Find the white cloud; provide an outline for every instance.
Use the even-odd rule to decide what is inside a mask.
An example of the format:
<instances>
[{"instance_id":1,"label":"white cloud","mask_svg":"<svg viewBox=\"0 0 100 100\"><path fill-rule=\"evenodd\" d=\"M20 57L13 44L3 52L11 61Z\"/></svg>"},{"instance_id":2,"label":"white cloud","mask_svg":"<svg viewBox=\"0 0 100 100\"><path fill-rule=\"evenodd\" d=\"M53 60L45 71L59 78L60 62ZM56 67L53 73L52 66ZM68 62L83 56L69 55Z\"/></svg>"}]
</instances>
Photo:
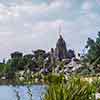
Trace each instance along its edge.
<instances>
[{"instance_id":1,"label":"white cloud","mask_svg":"<svg viewBox=\"0 0 100 100\"><path fill-rule=\"evenodd\" d=\"M58 30L60 23L62 26L62 33L67 43L67 46L73 48L77 51L79 51L83 48L88 36L96 36L90 33L96 33L99 29L100 27L99 14L92 12L91 8L95 6L93 4L91 1L87 2L85 1L80 8L77 9L76 5L77 7L78 0L76 0L76 2L75 4L75 0L66 0L65 2L62 0L57 1L57 0L54 1L49 3L44 2L37 4L33 3L30 1L26 1L24 2L19 0L17 1L12 3L8 3L12 5L7 6L9 5L2 3L0 3L0 38L1 36L0 42L1 48L0 46L1 51L0 55L5 56L10 52L14 51L15 50L20 50L26 52L28 52L32 50L32 49L41 48L48 50L50 48L55 46L58 36ZM74 15L73 13L74 11Z\"/></svg>"},{"instance_id":2,"label":"white cloud","mask_svg":"<svg viewBox=\"0 0 100 100\"><path fill-rule=\"evenodd\" d=\"M91 2L92 1L87 1L83 3L82 8L84 10L91 10L92 6L93 6Z\"/></svg>"},{"instance_id":3,"label":"white cloud","mask_svg":"<svg viewBox=\"0 0 100 100\"><path fill-rule=\"evenodd\" d=\"M82 5L81 9L83 13L87 13L87 14L91 12L93 12L94 6L95 8L95 4L94 0L84 0L83 4Z\"/></svg>"},{"instance_id":4,"label":"white cloud","mask_svg":"<svg viewBox=\"0 0 100 100\"><path fill-rule=\"evenodd\" d=\"M96 2L99 6L100 4L100 0L96 0Z\"/></svg>"},{"instance_id":5,"label":"white cloud","mask_svg":"<svg viewBox=\"0 0 100 100\"><path fill-rule=\"evenodd\" d=\"M52 21L42 21L35 24L34 23L33 29L33 33L37 33L35 32L39 33L43 32L44 33L48 33L51 29L52 33L54 31L55 33L55 30L58 30L59 26L60 25L64 23L64 20L56 20Z\"/></svg>"}]
</instances>

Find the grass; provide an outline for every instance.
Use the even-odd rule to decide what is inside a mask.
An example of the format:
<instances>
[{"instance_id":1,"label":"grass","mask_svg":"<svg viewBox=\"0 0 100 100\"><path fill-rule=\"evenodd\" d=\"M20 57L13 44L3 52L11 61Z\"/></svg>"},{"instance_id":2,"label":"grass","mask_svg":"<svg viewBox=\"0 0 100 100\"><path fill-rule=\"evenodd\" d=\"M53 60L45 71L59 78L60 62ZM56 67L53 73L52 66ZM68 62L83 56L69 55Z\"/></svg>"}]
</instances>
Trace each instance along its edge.
<instances>
[{"instance_id":1,"label":"grass","mask_svg":"<svg viewBox=\"0 0 100 100\"><path fill-rule=\"evenodd\" d=\"M70 77L67 82L66 85L64 82L56 84L51 84L47 90L47 91L43 99L44 100L95 100L95 97L96 89L95 85L91 84L88 82L84 80L81 80L80 77Z\"/></svg>"}]
</instances>

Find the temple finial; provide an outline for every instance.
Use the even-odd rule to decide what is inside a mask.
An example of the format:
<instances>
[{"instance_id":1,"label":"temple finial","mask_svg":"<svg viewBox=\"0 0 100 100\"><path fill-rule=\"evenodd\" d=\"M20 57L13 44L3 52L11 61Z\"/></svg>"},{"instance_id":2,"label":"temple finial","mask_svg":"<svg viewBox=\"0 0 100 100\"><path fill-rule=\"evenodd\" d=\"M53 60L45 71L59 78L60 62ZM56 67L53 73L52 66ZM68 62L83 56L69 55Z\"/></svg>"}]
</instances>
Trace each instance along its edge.
<instances>
[{"instance_id":1,"label":"temple finial","mask_svg":"<svg viewBox=\"0 0 100 100\"><path fill-rule=\"evenodd\" d=\"M58 32L59 36L63 35L61 33L62 31L62 27L60 23Z\"/></svg>"}]
</instances>

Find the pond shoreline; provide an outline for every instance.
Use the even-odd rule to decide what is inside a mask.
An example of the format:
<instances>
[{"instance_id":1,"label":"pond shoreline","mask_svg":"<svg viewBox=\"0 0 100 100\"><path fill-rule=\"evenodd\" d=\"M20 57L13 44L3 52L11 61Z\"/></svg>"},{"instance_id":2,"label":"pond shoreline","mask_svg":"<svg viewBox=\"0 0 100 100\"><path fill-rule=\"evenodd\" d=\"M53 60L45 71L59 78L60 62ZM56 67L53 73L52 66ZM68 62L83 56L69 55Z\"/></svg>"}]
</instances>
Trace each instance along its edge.
<instances>
[{"instance_id":1,"label":"pond shoreline","mask_svg":"<svg viewBox=\"0 0 100 100\"><path fill-rule=\"evenodd\" d=\"M43 81L39 80L37 82L33 81L31 83L31 80L25 81L27 80L22 81L18 81L13 79L0 79L0 85L23 85L21 86L28 85L50 85L48 84L52 82L49 82L49 78L47 81ZM87 75L81 76L80 74L81 79L86 80L87 78L87 82L89 80L93 80L100 79L100 75L94 75L96 76L92 75L88 76Z\"/></svg>"},{"instance_id":2,"label":"pond shoreline","mask_svg":"<svg viewBox=\"0 0 100 100\"><path fill-rule=\"evenodd\" d=\"M16 81L12 80L1 80L0 78L0 86L5 85L9 85L7 86L11 85L16 86L17 85L18 87L18 85L22 86L31 85L29 86L34 85L49 85L46 83L40 82L36 82L29 84L31 83L25 82L27 83L22 82L18 83Z\"/></svg>"}]
</instances>

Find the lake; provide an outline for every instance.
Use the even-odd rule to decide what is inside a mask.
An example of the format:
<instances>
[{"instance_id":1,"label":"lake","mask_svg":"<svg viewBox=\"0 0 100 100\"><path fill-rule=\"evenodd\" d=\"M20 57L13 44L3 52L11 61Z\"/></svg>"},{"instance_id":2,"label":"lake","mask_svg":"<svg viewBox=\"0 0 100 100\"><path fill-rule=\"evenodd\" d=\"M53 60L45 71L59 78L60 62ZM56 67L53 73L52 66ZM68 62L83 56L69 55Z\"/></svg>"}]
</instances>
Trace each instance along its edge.
<instances>
[{"instance_id":1,"label":"lake","mask_svg":"<svg viewBox=\"0 0 100 100\"><path fill-rule=\"evenodd\" d=\"M30 100L29 97L28 90L27 86L0 86L0 100L17 100L16 93L15 91L17 91L21 98L19 99L22 100ZM34 85L30 87L29 87L32 93L32 97L33 99L31 100L41 100L41 96L43 96L43 94L45 91L45 86L39 85Z\"/></svg>"}]
</instances>

